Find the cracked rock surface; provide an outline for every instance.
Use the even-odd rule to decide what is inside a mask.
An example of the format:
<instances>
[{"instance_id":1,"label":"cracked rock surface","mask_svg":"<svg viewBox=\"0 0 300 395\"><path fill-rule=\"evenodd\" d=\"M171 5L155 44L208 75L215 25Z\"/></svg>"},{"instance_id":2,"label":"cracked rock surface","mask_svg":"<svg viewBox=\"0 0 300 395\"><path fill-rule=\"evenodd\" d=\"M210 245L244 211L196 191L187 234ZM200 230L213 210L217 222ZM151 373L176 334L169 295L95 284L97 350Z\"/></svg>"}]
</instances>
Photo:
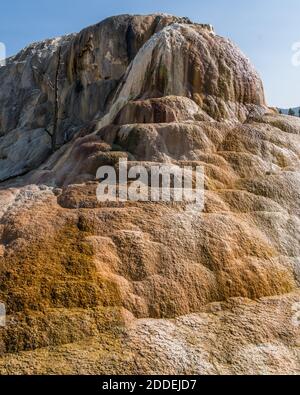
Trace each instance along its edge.
<instances>
[{"instance_id":1,"label":"cracked rock surface","mask_svg":"<svg viewBox=\"0 0 300 395\"><path fill-rule=\"evenodd\" d=\"M7 326L0 329L0 374L300 374L300 369L300 216L300 122L298 118L280 115L266 104L261 80L249 61L231 41L217 35L209 25L194 24L188 19L159 14L146 16L125 16L112 17L79 33L31 45L9 60L0 71L0 298L7 308ZM147 168L154 163L203 166L205 177L204 211L182 204L131 202L117 204L97 202L95 172L102 165L116 165L120 158L127 158L129 165L142 164Z\"/></svg>"}]
</instances>

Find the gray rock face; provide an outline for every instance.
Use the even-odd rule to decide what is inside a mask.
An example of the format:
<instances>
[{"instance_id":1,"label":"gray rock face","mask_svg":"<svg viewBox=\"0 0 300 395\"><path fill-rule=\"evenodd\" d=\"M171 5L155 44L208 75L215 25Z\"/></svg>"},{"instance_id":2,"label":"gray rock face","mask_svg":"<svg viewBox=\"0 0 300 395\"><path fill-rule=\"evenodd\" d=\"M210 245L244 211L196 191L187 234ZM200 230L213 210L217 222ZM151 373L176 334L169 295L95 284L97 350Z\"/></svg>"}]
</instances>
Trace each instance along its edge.
<instances>
[{"instance_id":1,"label":"gray rock face","mask_svg":"<svg viewBox=\"0 0 300 395\"><path fill-rule=\"evenodd\" d=\"M107 123L123 105L132 99L147 98L156 98L168 95L186 96L195 101L204 112L217 119L246 118L249 111L265 104L261 81L247 60L231 42L215 35L210 25L193 24L188 19L164 15L136 16L125 15L110 18L77 34L33 44L8 60L7 66L0 69L0 168L6 169L0 172L0 181L25 173L35 168L46 160L50 153L70 141L79 129L90 122L101 119L107 114L103 121Z\"/></svg>"},{"instance_id":2,"label":"gray rock face","mask_svg":"<svg viewBox=\"0 0 300 395\"><path fill-rule=\"evenodd\" d=\"M154 15L145 17L125 15L108 19L77 34L33 44L8 60L7 66L0 69L0 167L5 169L0 172L0 180L19 175L38 166L49 156L49 140L47 136L36 138L46 133L55 135L54 148L58 147L70 140L78 127L84 123L100 118L107 112L112 95L128 66L142 45L155 33L174 22L188 22L187 19L168 16ZM24 156L20 146L26 151L30 150L33 154ZM31 140L36 140L34 147L29 145ZM21 139L19 143L15 144L16 139Z\"/></svg>"},{"instance_id":3,"label":"gray rock face","mask_svg":"<svg viewBox=\"0 0 300 395\"><path fill-rule=\"evenodd\" d=\"M51 137L47 134L43 128L39 128L26 132L21 129L16 129L5 135L1 139L1 155L0 160L1 164L0 171L0 181L6 180L12 177L22 175L33 169L38 167L51 153Z\"/></svg>"}]
</instances>

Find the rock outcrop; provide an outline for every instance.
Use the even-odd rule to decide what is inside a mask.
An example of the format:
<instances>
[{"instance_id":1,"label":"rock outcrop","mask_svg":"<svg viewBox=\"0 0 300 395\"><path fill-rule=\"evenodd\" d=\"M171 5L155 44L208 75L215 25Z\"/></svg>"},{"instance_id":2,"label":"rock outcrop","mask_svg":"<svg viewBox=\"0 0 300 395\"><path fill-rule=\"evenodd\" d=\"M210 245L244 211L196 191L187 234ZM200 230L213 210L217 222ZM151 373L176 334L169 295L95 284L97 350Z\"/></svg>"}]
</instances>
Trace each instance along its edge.
<instances>
[{"instance_id":1,"label":"rock outcrop","mask_svg":"<svg viewBox=\"0 0 300 395\"><path fill-rule=\"evenodd\" d=\"M127 103L135 99L151 99L172 95L191 98L207 114L217 119L243 119L258 106L264 106L264 97L261 81L249 62L232 43L214 34L210 26L193 24L186 18L179 18L165 15L139 16L129 16L125 15L108 19L101 23L83 30L81 33L39 43L29 46L7 62L7 66L0 69L0 82L1 86L0 99L0 135L1 141L0 166L0 181L24 174L42 164L50 155L55 150L71 140L81 128L95 121L109 124L113 115Z\"/></svg>"},{"instance_id":2,"label":"rock outcrop","mask_svg":"<svg viewBox=\"0 0 300 395\"><path fill-rule=\"evenodd\" d=\"M125 15L108 19L77 34L32 45L11 59L0 71L0 299L7 307L7 327L0 329L0 373L71 373L98 374L102 373L253 374L299 374L300 246L300 119L281 115L266 106L261 80L247 58L228 40L218 36L209 25L193 24L190 20L166 15L134 16ZM205 171L205 206L203 211L189 209L183 204L132 202L119 204L99 203L96 197L96 170L103 165L115 165L120 157L146 165L157 162L203 166Z\"/></svg>"}]
</instances>

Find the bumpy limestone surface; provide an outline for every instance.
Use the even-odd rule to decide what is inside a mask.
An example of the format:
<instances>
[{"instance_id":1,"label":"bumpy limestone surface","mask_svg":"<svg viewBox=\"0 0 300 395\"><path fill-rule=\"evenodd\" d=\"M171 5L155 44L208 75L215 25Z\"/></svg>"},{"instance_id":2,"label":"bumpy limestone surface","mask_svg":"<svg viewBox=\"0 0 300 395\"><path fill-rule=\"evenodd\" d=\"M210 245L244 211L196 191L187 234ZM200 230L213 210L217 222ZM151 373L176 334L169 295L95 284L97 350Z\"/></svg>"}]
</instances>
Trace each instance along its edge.
<instances>
[{"instance_id":1,"label":"bumpy limestone surface","mask_svg":"<svg viewBox=\"0 0 300 395\"><path fill-rule=\"evenodd\" d=\"M51 154L51 143L49 134L56 134L55 145L60 146L70 140L79 127L95 119L100 118L108 111L113 94L128 66L142 45L154 34L173 22L189 22L187 19L161 15L152 15L143 17L125 15L114 18L110 18L77 34L30 45L14 57L8 59L7 66L0 69L0 181L36 168ZM28 150L27 155L22 154L24 149Z\"/></svg>"},{"instance_id":2,"label":"bumpy limestone surface","mask_svg":"<svg viewBox=\"0 0 300 395\"><path fill-rule=\"evenodd\" d=\"M209 25L194 25L188 19L165 15L133 16L124 15L110 18L75 35L68 36L31 45L9 60L6 67L0 68L0 181L23 174L35 168L45 161L51 154L51 149L59 147L71 140L79 129L94 121L109 124L113 114L127 102L134 98L155 98L169 95L186 96L192 99L209 114L219 119L232 118L244 118L250 110L255 111L257 105L264 105L264 96L261 81L249 62L231 42L215 35Z\"/></svg>"},{"instance_id":3,"label":"bumpy limestone surface","mask_svg":"<svg viewBox=\"0 0 300 395\"><path fill-rule=\"evenodd\" d=\"M8 62L8 66L0 69L0 153L0 299L7 307L7 326L0 329L0 373L51 374L149 373L208 374L300 374L299 334L300 298L300 119L280 115L266 106L261 81L249 62L231 42L216 35L209 25L197 25L186 19L166 15L126 16L109 19L78 34L30 46ZM121 157L128 159L130 165L138 163L148 166L157 162L203 166L205 170L205 210L183 204L132 202L119 204L99 203L96 198L96 171L100 165L115 165Z\"/></svg>"}]
</instances>

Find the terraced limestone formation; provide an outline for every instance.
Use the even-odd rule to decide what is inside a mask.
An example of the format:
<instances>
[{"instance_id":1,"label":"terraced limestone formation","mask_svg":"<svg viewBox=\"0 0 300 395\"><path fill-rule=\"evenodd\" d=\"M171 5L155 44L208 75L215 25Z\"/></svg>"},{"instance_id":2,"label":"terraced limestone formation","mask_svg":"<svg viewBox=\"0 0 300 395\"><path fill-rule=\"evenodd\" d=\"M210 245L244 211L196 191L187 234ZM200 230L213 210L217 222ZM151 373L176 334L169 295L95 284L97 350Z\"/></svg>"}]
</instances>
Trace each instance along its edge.
<instances>
[{"instance_id":1,"label":"terraced limestone formation","mask_svg":"<svg viewBox=\"0 0 300 395\"><path fill-rule=\"evenodd\" d=\"M280 114L266 104L261 80L249 61L232 42L217 35L211 26L195 24L186 18L158 14L146 16L125 16L112 17L79 33L31 45L9 60L0 71L0 298L7 308L7 326L0 329L0 374L150 374L300 374L299 333L300 291L300 119ZM203 211L187 207L184 203L150 202L99 203L96 196L96 172L101 165L117 165L119 158L127 158L129 165L139 163L147 167L155 163L203 166L205 171L205 205Z\"/></svg>"}]
</instances>

